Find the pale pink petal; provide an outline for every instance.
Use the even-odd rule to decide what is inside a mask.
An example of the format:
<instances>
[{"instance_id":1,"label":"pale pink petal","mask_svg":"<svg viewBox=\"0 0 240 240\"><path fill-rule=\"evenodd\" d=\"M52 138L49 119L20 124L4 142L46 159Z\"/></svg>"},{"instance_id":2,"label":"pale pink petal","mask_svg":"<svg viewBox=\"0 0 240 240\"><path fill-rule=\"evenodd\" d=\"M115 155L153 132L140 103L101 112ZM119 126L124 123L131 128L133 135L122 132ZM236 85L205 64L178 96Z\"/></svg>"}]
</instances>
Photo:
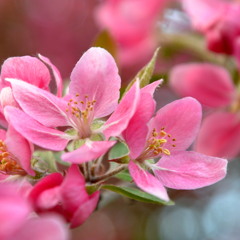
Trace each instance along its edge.
<instances>
[{"instance_id":1,"label":"pale pink petal","mask_svg":"<svg viewBox=\"0 0 240 240\"><path fill-rule=\"evenodd\" d=\"M17 159L18 160L18 164L29 174L33 176L35 175L35 173L32 169L31 166L31 161L33 149L33 147L29 141L28 141L21 135L10 125L9 125L5 142L7 146L8 151L14 155Z\"/></svg>"},{"instance_id":2,"label":"pale pink petal","mask_svg":"<svg viewBox=\"0 0 240 240\"><path fill-rule=\"evenodd\" d=\"M126 129L130 120L134 114L136 110L140 96L139 82L136 82L126 94L122 99L118 106L114 112L109 118L106 122L104 126L104 134L107 140L110 136L117 136L122 133L122 131Z\"/></svg>"},{"instance_id":3,"label":"pale pink petal","mask_svg":"<svg viewBox=\"0 0 240 240\"><path fill-rule=\"evenodd\" d=\"M200 103L192 97L187 97L182 99L178 100L166 105L158 111L156 116L151 120L150 124L149 129L156 129L159 133L163 127L166 133L171 135L165 137L167 141L164 145L164 147L171 151L180 150L185 150L191 145L195 138L199 130L202 115L202 111Z\"/></svg>"},{"instance_id":4,"label":"pale pink petal","mask_svg":"<svg viewBox=\"0 0 240 240\"><path fill-rule=\"evenodd\" d=\"M12 79L8 79L11 83L13 91L13 94L16 100L24 111L33 118L40 122L46 126L51 127L64 126L68 125L66 114L67 102L62 99L57 97L50 93L25 82Z\"/></svg>"},{"instance_id":5,"label":"pale pink petal","mask_svg":"<svg viewBox=\"0 0 240 240\"><path fill-rule=\"evenodd\" d=\"M61 186L61 190L60 190L62 201L63 208L67 211L72 215L84 202L88 201L89 196L86 191L85 184L85 180L77 165L75 164L71 164L73 165L69 168L67 173Z\"/></svg>"},{"instance_id":6,"label":"pale pink petal","mask_svg":"<svg viewBox=\"0 0 240 240\"><path fill-rule=\"evenodd\" d=\"M48 67L50 73L54 79L55 81L57 91L57 95L58 97L62 97L63 85L62 78L60 73L56 66L52 64L50 60L49 59L45 57L40 54L38 54L38 58Z\"/></svg>"},{"instance_id":7,"label":"pale pink petal","mask_svg":"<svg viewBox=\"0 0 240 240\"><path fill-rule=\"evenodd\" d=\"M233 100L235 93L235 88L230 76L228 72L223 68L219 66L211 64L203 63L193 63L189 64L182 64L177 66L171 71L170 76L170 86L181 96L190 96L196 98L201 103L210 107L219 107L227 105Z\"/></svg>"},{"instance_id":8,"label":"pale pink petal","mask_svg":"<svg viewBox=\"0 0 240 240\"><path fill-rule=\"evenodd\" d=\"M0 111L0 126L5 127L3 128L7 128L8 124L5 118L5 117L1 111L3 110L1 108Z\"/></svg>"},{"instance_id":9,"label":"pale pink petal","mask_svg":"<svg viewBox=\"0 0 240 240\"><path fill-rule=\"evenodd\" d=\"M101 48L91 48L86 52L85 52L74 68L71 74L71 80L69 88L70 94L74 95L79 94L80 100L86 100L85 97L87 95L89 100L96 100L94 107L94 114L96 118L106 116L113 112L117 105L119 97L120 82L120 78L116 64L112 56L105 50Z\"/></svg>"},{"instance_id":10,"label":"pale pink petal","mask_svg":"<svg viewBox=\"0 0 240 240\"><path fill-rule=\"evenodd\" d=\"M7 240L32 240L34 235L34 240L70 240L70 236L66 223L57 215L40 215L42 216L38 218L36 217L28 219L20 229L10 238Z\"/></svg>"},{"instance_id":11,"label":"pale pink petal","mask_svg":"<svg viewBox=\"0 0 240 240\"><path fill-rule=\"evenodd\" d=\"M44 148L52 150L59 151L63 150L66 146L70 138L67 134L58 130L53 129L46 127L30 117L22 111L20 109L9 106L7 106L4 111L7 118L9 122L20 134L31 142Z\"/></svg>"},{"instance_id":12,"label":"pale pink petal","mask_svg":"<svg viewBox=\"0 0 240 240\"><path fill-rule=\"evenodd\" d=\"M205 31L215 24L219 20L224 17L226 11L227 5L224 1L214 0L181 0L183 3L183 7L184 9L188 14L189 15L193 25L196 29L201 31Z\"/></svg>"},{"instance_id":13,"label":"pale pink petal","mask_svg":"<svg viewBox=\"0 0 240 240\"><path fill-rule=\"evenodd\" d=\"M240 152L240 124L239 117L237 114L225 112L216 112L206 117L204 120L201 128L196 142L195 149L199 152L209 155L216 156L216 157L233 158L237 156Z\"/></svg>"},{"instance_id":14,"label":"pale pink petal","mask_svg":"<svg viewBox=\"0 0 240 240\"><path fill-rule=\"evenodd\" d=\"M73 163L78 164L91 161L96 159L106 153L116 142L114 141L88 141L82 146L76 150L72 151L73 152L66 153L62 155L62 160L65 161Z\"/></svg>"},{"instance_id":15,"label":"pale pink petal","mask_svg":"<svg viewBox=\"0 0 240 240\"><path fill-rule=\"evenodd\" d=\"M146 139L148 134L148 128L147 124L151 118L155 110L155 102L153 98L150 94L146 93L141 93L140 98L140 100L135 113L134 115L129 122L128 126L124 132L123 131L122 135L128 146L130 150L130 155L132 159L135 159L142 151L146 143Z\"/></svg>"},{"instance_id":16,"label":"pale pink petal","mask_svg":"<svg viewBox=\"0 0 240 240\"><path fill-rule=\"evenodd\" d=\"M5 184L1 183L0 186L0 222L1 220L0 229L0 239L4 240L11 236L18 228L20 228L29 214L31 210L30 206L25 199L18 194L18 188L16 185L10 184Z\"/></svg>"},{"instance_id":17,"label":"pale pink petal","mask_svg":"<svg viewBox=\"0 0 240 240\"><path fill-rule=\"evenodd\" d=\"M163 156L156 165L164 170L155 170L154 173L162 183L166 187L177 189L194 189L204 187L215 183L223 179L226 175L227 160L220 158L212 157L208 156L195 152L180 151L175 153L170 156Z\"/></svg>"},{"instance_id":18,"label":"pale pink petal","mask_svg":"<svg viewBox=\"0 0 240 240\"><path fill-rule=\"evenodd\" d=\"M84 203L80 205L76 212L74 214L73 218L72 218L70 227L73 228L74 228L80 225L85 222L88 217L90 216L97 206L99 200L100 194L99 190L98 192L96 192L91 195L90 196L89 200Z\"/></svg>"},{"instance_id":19,"label":"pale pink petal","mask_svg":"<svg viewBox=\"0 0 240 240\"><path fill-rule=\"evenodd\" d=\"M142 88L141 89L141 93L148 93L152 95L152 97L156 89L159 85L163 83L163 82L162 78L161 80L154 81L154 82L149 84Z\"/></svg>"},{"instance_id":20,"label":"pale pink petal","mask_svg":"<svg viewBox=\"0 0 240 240\"><path fill-rule=\"evenodd\" d=\"M138 187L144 191L157 197L163 200L168 201L169 201L169 198L166 190L160 181L151 174L141 168L132 161L129 164L129 171L134 181Z\"/></svg>"},{"instance_id":21,"label":"pale pink petal","mask_svg":"<svg viewBox=\"0 0 240 240\"><path fill-rule=\"evenodd\" d=\"M5 106L10 106L19 107L19 106L15 99L13 95L12 89L9 87L5 87L1 90L0 95L0 103L3 110Z\"/></svg>"},{"instance_id":22,"label":"pale pink petal","mask_svg":"<svg viewBox=\"0 0 240 240\"><path fill-rule=\"evenodd\" d=\"M7 78L12 78L24 81L36 86L40 88L48 90L48 86L51 78L50 75L48 68L38 59L34 57L26 56L22 56L24 57L13 57L9 58L3 63L1 73L1 77L3 81ZM5 82L4 82L7 86L9 84Z\"/></svg>"}]
</instances>

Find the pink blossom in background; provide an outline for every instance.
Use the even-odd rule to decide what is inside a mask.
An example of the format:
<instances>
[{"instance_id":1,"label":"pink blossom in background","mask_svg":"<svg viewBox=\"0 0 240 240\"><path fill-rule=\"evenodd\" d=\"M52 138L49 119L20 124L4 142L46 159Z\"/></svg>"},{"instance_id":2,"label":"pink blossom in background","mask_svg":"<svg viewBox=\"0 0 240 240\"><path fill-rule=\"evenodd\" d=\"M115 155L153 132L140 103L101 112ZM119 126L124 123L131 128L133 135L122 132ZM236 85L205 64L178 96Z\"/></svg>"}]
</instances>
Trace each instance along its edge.
<instances>
[{"instance_id":1,"label":"pink blossom in background","mask_svg":"<svg viewBox=\"0 0 240 240\"><path fill-rule=\"evenodd\" d=\"M120 85L120 78L118 74L118 70L114 60L110 54L105 50L101 48L91 48L85 53L76 65L71 74L71 80L69 88L69 95L65 98L59 98L53 95L48 92L21 81L10 80L13 90L13 94L23 111L13 107L6 107L5 112L9 120L19 132L33 143L45 148L55 150L63 150L66 146L69 140L76 139L85 139L90 137L92 133L91 126L94 119L109 115L116 107L118 102ZM115 142L103 141L100 143L103 147L98 147L99 152L94 151L94 145L99 145L98 142L92 142L86 146L82 146L79 151L83 151L84 154L76 154L82 156L85 160L84 156L89 152L91 154L96 153L95 158L99 157L100 153L104 149L107 151ZM60 126L70 126L76 130L76 135L72 136L55 128ZM82 161L79 156L79 163Z\"/></svg>"},{"instance_id":2,"label":"pink blossom in background","mask_svg":"<svg viewBox=\"0 0 240 240\"><path fill-rule=\"evenodd\" d=\"M85 180L77 165L72 165L68 170L66 176L64 177L59 173L53 173L45 177L35 185L30 193L29 197L31 201L32 201L37 212L41 213L48 212L55 212L60 214L70 223L72 228L76 227L82 224L90 215L95 209L97 205L100 195L99 191L96 192L90 195L86 192L85 185Z\"/></svg>"},{"instance_id":3,"label":"pink blossom in background","mask_svg":"<svg viewBox=\"0 0 240 240\"><path fill-rule=\"evenodd\" d=\"M237 58L239 64L240 62L240 43L239 45L240 37L240 23L238 19L240 14L240 3L236 2L229 2L221 0L198 0L194 1L188 0L182 0L184 9L190 17L190 18L195 29L204 33L206 37L207 43L208 48L213 51L219 53L223 53L233 55Z\"/></svg>"},{"instance_id":4,"label":"pink blossom in background","mask_svg":"<svg viewBox=\"0 0 240 240\"><path fill-rule=\"evenodd\" d=\"M23 196L21 192L20 185L11 183L0 183L0 221L1 219L0 236L1 240L30 240L34 235L34 239L39 240L66 240L70 239L68 231L63 220L59 216L51 214L52 215L43 215L39 217L32 215L32 208L30 203Z\"/></svg>"},{"instance_id":5,"label":"pink blossom in background","mask_svg":"<svg viewBox=\"0 0 240 240\"><path fill-rule=\"evenodd\" d=\"M165 0L129 0L131 1L125 0L120 1L118 0L106 0L97 8L97 22L103 29L107 29L113 37L118 46L118 55L121 65L125 66L145 63L151 56L157 45L156 33L157 21L167 1Z\"/></svg>"},{"instance_id":6,"label":"pink blossom in background","mask_svg":"<svg viewBox=\"0 0 240 240\"><path fill-rule=\"evenodd\" d=\"M237 156L240 152L239 138L240 128L238 95L228 72L224 68L211 64L196 63L186 64L179 65L173 68L170 74L170 86L181 96L190 96L194 97L204 105L210 107L214 111L205 117L203 123L196 141L195 147L196 151L209 155L231 159Z\"/></svg>"}]
</instances>

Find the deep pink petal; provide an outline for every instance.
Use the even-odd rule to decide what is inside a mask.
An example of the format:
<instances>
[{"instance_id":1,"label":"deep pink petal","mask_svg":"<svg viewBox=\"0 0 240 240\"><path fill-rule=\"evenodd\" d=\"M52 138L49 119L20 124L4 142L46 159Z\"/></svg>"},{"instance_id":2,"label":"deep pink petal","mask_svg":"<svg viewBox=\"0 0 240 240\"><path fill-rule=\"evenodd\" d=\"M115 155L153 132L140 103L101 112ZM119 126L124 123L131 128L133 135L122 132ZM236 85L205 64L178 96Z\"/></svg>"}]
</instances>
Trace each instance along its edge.
<instances>
[{"instance_id":1,"label":"deep pink petal","mask_svg":"<svg viewBox=\"0 0 240 240\"><path fill-rule=\"evenodd\" d=\"M233 100L235 93L235 88L230 76L228 72L223 68L219 66L211 64L203 63L192 63L190 64L183 64L179 65L172 70L170 76L170 84L173 89L181 96L190 96L195 98L203 104L212 107L219 107L227 105Z\"/></svg>"},{"instance_id":2,"label":"deep pink petal","mask_svg":"<svg viewBox=\"0 0 240 240\"><path fill-rule=\"evenodd\" d=\"M165 170L155 170L154 173L163 184L165 186L170 188L179 189L194 189L204 187L215 183L223 179L226 175L227 160L220 158L212 157L208 156L195 152L180 151L175 153L170 156L165 156L161 158L157 164L157 166Z\"/></svg>"},{"instance_id":3,"label":"deep pink petal","mask_svg":"<svg viewBox=\"0 0 240 240\"><path fill-rule=\"evenodd\" d=\"M47 149L58 151L60 151L64 149L70 139L68 135L61 131L49 128L42 125L38 122L30 117L25 113L19 109L9 106L7 107L6 107L4 111L7 118L9 122L20 134L31 142L40 146Z\"/></svg>"},{"instance_id":4,"label":"deep pink petal","mask_svg":"<svg viewBox=\"0 0 240 240\"><path fill-rule=\"evenodd\" d=\"M34 235L34 240L70 240L70 236L66 223L57 215L40 215L42 216L38 218L36 217L28 219L20 229L10 238L7 240L32 240Z\"/></svg>"},{"instance_id":5,"label":"deep pink petal","mask_svg":"<svg viewBox=\"0 0 240 240\"><path fill-rule=\"evenodd\" d=\"M132 159L135 159L142 151L146 143L146 139L148 134L148 128L147 124L148 122L151 118L155 110L155 102L153 98L150 94L145 93L141 93L140 98L140 100L135 113L134 115L129 122L128 126L124 132L123 131L122 135L128 146L130 150L130 155Z\"/></svg>"},{"instance_id":6,"label":"deep pink petal","mask_svg":"<svg viewBox=\"0 0 240 240\"><path fill-rule=\"evenodd\" d=\"M213 0L182 0L184 9L189 15L191 19L193 25L196 29L201 31L205 31L208 29L218 21L222 18L223 18L226 10L226 3L223 2L225 1Z\"/></svg>"},{"instance_id":7,"label":"deep pink petal","mask_svg":"<svg viewBox=\"0 0 240 240\"><path fill-rule=\"evenodd\" d=\"M5 82L6 78L12 78L24 81L36 86L40 88L48 90L48 86L51 78L50 75L48 68L38 59L34 57L26 56L22 56L24 57L13 57L9 58L3 63L1 73L1 77L6 85L8 85L9 84Z\"/></svg>"},{"instance_id":8,"label":"deep pink petal","mask_svg":"<svg viewBox=\"0 0 240 240\"><path fill-rule=\"evenodd\" d=\"M199 152L209 155L218 157L231 158L229 159L236 157L240 152L240 123L238 114L223 112L216 112L206 117L204 120L201 128L196 142L195 149Z\"/></svg>"},{"instance_id":9,"label":"deep pink petal","mask_svg":"<svg viewBox=\"0 0 240 240\"><path fill-rule=\"evenodd\" d=\"M62 78L60 73L56 66L53 65L49 59L39 54L38 53L38 58L48 67L51 74L52 74L55 81L57 91L57 95L58 97L62 97L63 85Z\"/></svg>"},{"instance_id":10,"label":"deep pink petal","mask_svg":"<svg viewBox=\"0 0 240 240\"><path fill-rule=\"evenodd\" d=\"M126 94L122 99L118 106L114 112L109 118L105 124L104 127L105 127L104 134L107 140L110 136L117 136L121 134L123 130L125 130L130 120L134 114L136 110L140 96L139 82L136 82Z\"/></svg>"},{"instance_id":11,"label":"deep pink petal","mask_svg":"<svg viewBox=\"0 0 240 240\"><path fill-rule=\"evenodd\" d=\"M64 178L63 177L60 173L53 173L49 175L48 175L35 184L29 195L29 198L37 208L41 206L38 206L38 200L42 193L47 190L52 189L53 189L60 186L63 181Z\"/></svg>"},{"instance_id":12,"label":"deep pink petal","mask_svg":"<svg viewBox=\"0 0 240 240\"><path fill-rule=\"evenodd\" d=\"M22 81L18 81L13 79L9 79L12 85L13 93L16 100L24 111L33 118L40 122L46 126L51 127L64 126L68 125L66 114L67 103L64 99L59 98L48 92L31 85Z\"/></svg>"},{"instance_id":13,"label":"deep pink petal","mask_svg":"<svg viewBox=\"0 0 240 240\"><path fill-rule=\"evenodd\" d=\"M151 174L141 168L132 161L129 164L129 170L132 177L137 186L144 191L157 197L166 201L169 201L169 198L166 190L160 181Z\"/></svg>"},{"instance_id":14,"label":"deep pink petal","mask_svg":"<svg viewBox=\"0 0 240 240\"><path fill-rule=\"evenodd\" d=\"M164 136L167 140L163 147L171 151L180 150L184 150L188 148L192 143L196 136L199 130L202 115L202 111L200 103L192 97L188 97L178 100L166 105L158 111L156 116L151 120L150 124L149 129L156 129L159 133L163 127L166 134L170 134L170 136ZM175 147L172 146L175 145Z\"/></svg>"},{"instance_id":15,"label":"deep pink petal","mask_svg":"<svg viewBox=\"0 0 240 240\"><path fill-rule=\"evenodd\" d=\"M17 159L18 160L18 164L29 174L33 176L36 173L32 170L31 165L31 161L33 149L33 147L29 141L28 141L21 135L10 125L8 128L7 135L5 142L7 146L8 151L14 155Z\"/></svg>"},{"instance_id":16,"label":"deep pink petal","mask_svg":"<svg viewBox=\"0 0 240 240\"><path fill-rule=\"evenodd\" d=\"M148 122L151 118L155 110L155 102L153 98L153 95L156 88L162 81L160 80L152 83L148 85L141 89L140 94L140 98L136 111L134 115L131 119L126 130L122 133L123 137L127 143L130 150L130 155L132 159L134 159L140 154L144 147L146 143L146 138L148 133L148 129L147 124Z\"/></svg>"},{"instance_id":17,"label":"deep pink petal","mask_svg":"<svg viewBox=\"0 0 240 240\"><path fill-rule=\"evenodd\" d=\"M62 155L62 160L65 161L73 163L78 164L91 161L96 159L106 153L116 142L114 141L88 141L82 146L76 150Z\"/></svg>"},{"instance_id":18,"label":"deep pink petal","mask_svg":"<svg viewBox=\"0 0 240 240\"><path fill-rule=\"evenodd\" d=\"M101 48L91 48L86 52L85 52L74 68L72 72L70 77L71 81L69 87L70 94L74 96L74 95L79 94L80 100L86 100L85 97L87 95L89 100L96 100L96 104L94 106L94 114L96 118L106 116L113 112L117 105L119 97L120 82L120 78L116 64L112 56L105 50Z\"/></svg>"},{"instance_id":19,"label":"deep pink petal","mask_svg":"<svg viewBox=\"0 0 240 240\"><path fill-rule=\"evenodd\" d=\"M90 196L89 200L79 206L79 207L75 213L71 221L71 225L70 226L71 228L75 228L75 227L79 226L86 221L86 220L92 213L96 208L99 200L100 194L99 190L98 192L96 192L91 195Z\"/></svg>"},{"instance_id":20,"label":"deep pink petal","mask_svg":"<svg viewBox=\"0 0 240 240\"><path fill-rule=\"evenodd\" d=\"M68 171L61 186L61 190L60 191L62 200L63 208L71 214L69 215L73 215L76 210L85 202L87 201L89 197L86 191L85 186L85 180L77 165L73 164L68 170Z\"/></svg>"}]
</instances>

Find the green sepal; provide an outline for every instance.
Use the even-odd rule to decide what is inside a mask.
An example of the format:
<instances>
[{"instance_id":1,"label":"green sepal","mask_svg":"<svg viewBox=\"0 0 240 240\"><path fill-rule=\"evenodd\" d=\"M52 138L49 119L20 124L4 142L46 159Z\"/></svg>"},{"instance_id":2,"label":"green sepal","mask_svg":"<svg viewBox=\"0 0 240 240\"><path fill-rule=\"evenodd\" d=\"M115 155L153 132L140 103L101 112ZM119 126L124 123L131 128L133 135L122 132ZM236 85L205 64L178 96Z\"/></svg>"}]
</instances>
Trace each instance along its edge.
<instances>
[{"instance_id":1,"label":"green sepal","mask_svg":"<svg viewBox=\"0 0 240 240\"><path fill-rule=\"evenodd\" d=\"M124 95L128 92L133 84L139 79L140 84L140 88L144 88L143 87L149 84L154 72L156 61L158 56L159 48L157 48L154 53L152 58L148 63L148 64L143 67L137 74L134 78L128 85L125 90L123 94Z\"/></svg>"},{"instance_id":2,"label":"green sepal","mask_svg":"<svg viewBox=\"0 0 240 240\"><path fill-rule=\"evenodd\" d=\"M108 157L109 160L113 160L113 159L115 160L123 158L128 156L130 152L128 146L123 142L117 142L111 149L109 152ZM124 160L126 160L125 158Z\"/></svg>"},{"instance_id":3,"label":"green sepal","mask_svg":"<svg viewBox=\"0 0 240 240\"><path fill-rule=\"evenodd\" d=\"M126 170L124 171L123 171L119 173L114 176L115 177L121 180L128 182L133 182L133 180L131 176L127 170Z\"/></svg>"}]
</instances>

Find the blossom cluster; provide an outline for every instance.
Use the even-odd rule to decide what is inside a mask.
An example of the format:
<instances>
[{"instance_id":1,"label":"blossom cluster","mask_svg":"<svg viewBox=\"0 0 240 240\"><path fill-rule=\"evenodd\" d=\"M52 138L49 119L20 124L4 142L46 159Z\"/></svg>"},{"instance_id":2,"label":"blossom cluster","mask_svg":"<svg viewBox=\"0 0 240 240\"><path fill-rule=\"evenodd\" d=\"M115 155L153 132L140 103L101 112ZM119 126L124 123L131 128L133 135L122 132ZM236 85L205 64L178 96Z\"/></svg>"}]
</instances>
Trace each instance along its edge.
<instances>
[{"instance_id":1,"label":"blossom cluster","mask_svg":"<svg viewBox=\"0 0 240 240\"><path fill-rule=\"evenodd\" d=\"M3 63L1 73L1 91L0 95L1 109L1 124L3 128L0 133L0 170L1 176L0 190L1 212L0 217L5 224L0 233L1 239L25 239L25 225L31 226L31 231L37 234L41 231L40 239L49 239L44 234L44 229L51 228L52 234L51 239L68 239L68 234L62 219L72 228L79 226L86 220L97 207L102 189L107 189L118 184L107 185L112 177L117 177L121 173L125 173L130 179L130 185L136 185L141 191L157 201L164 203L170 203L170 199L166 189L196 189L213 184L225 177L227 160L188 150L198 133L202 117L202 108L200 103L192 97L186 97L168 104L155 113L156 103L152 96L163 80L158 80L144 85L141 76L136 77L127 88L124 94L120 94L121 81L114 58L104 48L94 47L86 51L75 66L71 74L69 86L66 87L66 94L62 97L63 85L61 76L57 68L46 57L39 55L35 57L26 56L9 58ZM35 212L35 217L27 217L31 212ZM119 145L123 152L119 150Z\"/></svg>"}]
</instances>

